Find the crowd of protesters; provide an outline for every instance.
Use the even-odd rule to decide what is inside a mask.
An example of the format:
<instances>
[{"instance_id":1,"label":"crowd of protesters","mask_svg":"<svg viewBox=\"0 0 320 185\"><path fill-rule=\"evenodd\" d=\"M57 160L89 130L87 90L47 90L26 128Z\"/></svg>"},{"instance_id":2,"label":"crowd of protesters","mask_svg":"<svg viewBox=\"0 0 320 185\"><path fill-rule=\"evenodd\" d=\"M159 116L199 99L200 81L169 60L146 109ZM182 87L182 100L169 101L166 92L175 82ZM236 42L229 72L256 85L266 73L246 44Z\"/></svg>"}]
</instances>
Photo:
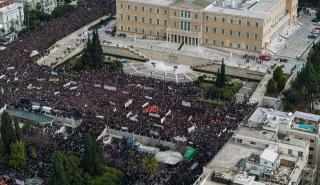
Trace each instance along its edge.
<instances>
[{"instance_id":1,"label":"crowd of protesters","mask_svg":"<svg viewBox=\"0 0 320 185\"><path fill-rule=\"evenodd\" d=\"M179 84L150 78L129 75L120 70L111 71L104 69L76 72L69 76L63 65L55 69L28 63L28 55L32 50L43 51L50 47L53 43L86 24L107 14L114 14L115 4L114 0L90 0L87 5L81 6L69 14L46 23L38 30L27 33L11 44L5 50L0 52L0 94L1 104L6 104L17 108L33 110L31 105L38 105L50 107L54 110L50 113L60 116L78 119L82 119L81 125L73 130L66 140L62 135L53 133L55 129L47 128L45 136L41 139L42 145L37 146L38 159L28 158L28 163L25 169L17 171L8 167L0 167L0 174L12 175L17 178L23 179L37 175L44 178L50 176L52 157L52 153L56 150L75 153L80 156L83 151L83 142L85 133L90 133L97 137L103 130L107 126L118 130L122 130L146 136L155 137L162 140L173 141L175 137L184 138L187 145L191 145L197 150L197 154L190 162L162 168L151 178L143 171L140 164L141 154L135 150L127 150L118 142L103 147L105 152L110 156L107 163L124 171L132 184L143 182L151 184L174 184L176 177L185 173L191 173L193 179L200 175L203 167L221 148L230 137L241 121L252 109L253 105L232 101L220 106L207 105L201 104L198 100L205 97L205 92L193 83L183 83ZM190 166L197 163L196 168L190 169ZM193 131L187 130L194 126Z\"/></svg>"}]
</instances>

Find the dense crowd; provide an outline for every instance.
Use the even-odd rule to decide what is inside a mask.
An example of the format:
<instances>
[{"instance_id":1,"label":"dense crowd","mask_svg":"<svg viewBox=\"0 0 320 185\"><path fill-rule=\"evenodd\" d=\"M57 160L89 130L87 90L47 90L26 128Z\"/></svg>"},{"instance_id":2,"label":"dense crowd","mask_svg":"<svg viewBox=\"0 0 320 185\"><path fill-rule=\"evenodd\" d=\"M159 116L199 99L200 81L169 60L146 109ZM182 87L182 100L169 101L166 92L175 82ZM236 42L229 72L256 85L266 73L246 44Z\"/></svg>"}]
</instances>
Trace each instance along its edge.
<instances>
[{"instance_id":1,"label":"dense crowd","mask_svg":"<svg viewBox=\"0 0 320 185\"><path fill-rule=\"evenodd\" d=\"M193 180L202 172L202 168L221 148L230 137L241 121L252 109L253 105L231 101L222 106L202 105L198 100L205 97L204 91L192 83L178 84L155 79L128 75L121 71L110 71L103 69L70 73L64 66L53 69L28 63L28 53L33 50L43 51L56 41L86 24L106 14L114 14L115 2L110 0L90 0L86 6L81 6L68 15L44 24L39 30L28 33L9 45L7 49L0 52L0 74L1 102L19 108L24 108L32 110L32 105L47 106L53 108L52 113L65 117L82 118L82 124L74 130L66 139L60 135L54 133L55 128L47 128L45 136L40 136L42 144L37 147L38 158L34 159L28 156L28 163L25 169L16 171L8 167L0 167L0 174L13 175L18 178L23 179L36 175L47 178L50 174L52 160L51 155L55 150L70 151L80 155L83 151L83 142L85 133L90 133L97 137L106 126L120 130L124 130L142 135L156 137L163 140L174 141L174 137L185 138L187 144L196 148L197 153L193 160L187 163L180 163L175 166L168 166L161 168L152 179L143 171L139 162L142 154L135 150L127 150L118 142L104 147L104 152L110 156L107 163L120 169L126 173L132 184L143 182L163 184L174 184L175 177L191 171ZM197 162L197 166L193 170L189 167ZM191 132L187 130L193 125L195 129ZM34 136L37 133L29 133Z\"/></svg>"}]
</instances>

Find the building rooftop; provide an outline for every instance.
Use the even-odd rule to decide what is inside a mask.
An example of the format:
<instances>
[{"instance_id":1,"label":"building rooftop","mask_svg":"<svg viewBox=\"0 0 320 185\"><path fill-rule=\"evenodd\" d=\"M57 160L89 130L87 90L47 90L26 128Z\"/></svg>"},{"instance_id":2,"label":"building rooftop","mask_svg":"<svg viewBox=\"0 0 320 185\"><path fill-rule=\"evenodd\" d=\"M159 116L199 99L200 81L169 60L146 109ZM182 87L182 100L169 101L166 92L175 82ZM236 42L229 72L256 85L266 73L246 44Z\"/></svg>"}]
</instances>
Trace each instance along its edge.
<instances>
[{"instance_id":1,"label":"building rooftop","mask_svg":"<svg viewBox=\"0 0 320 185\"><path fill-rule=\"evenodd\" d=\"M268 14L274 4L275 4L280 0L259 0L261 1L255 0L215 0L211 5L204 9L205 11L209 12L213 12L222 13L230 15L247 17L264 19Z\"/></svg>"},{"instance_id":2,"label":"building rooftop","mask_svg":"<svg viewBox=\"0 0 320 185\"><path fill-rule=\"evenodd\" d=\"M29 121L41 126L45 126L51 124L55 119L41 114L37 114L33 112L24 111L15 109L7 109L7 110L10 116L17 117L17 118Z\"/></svg>"},{"instance_id":3,"label":"building rooftop","mask_svg":"<svg viewBox=\"0 0 320 185\"><path fill-rule=\"evenodd\" d=\"M261 158L267 161L274 163L277 159L279 155L273 150L269 149L265 149L261 155L260 154L260 158Z\"/></svg>"},{"instance_id":4,"label":"building rooftop","mask_svg":"<svg viewBox=\"0 0 320 185\"><path fill-rule=\"evenodd\" d=\"M163 6L169 6L172 2L173 4L174 0L120 0L123 2L131 2L140 3L149 4L153 4Z\"/></svg>"},{"instance_id":5,"label":"building rooftop","mask_svg":"<svg viewBox=\"0 0 320 185\"><path fill-rule=\"evenodd\" d=\"M320 116L318 115L308 113L297 111L293 114L293 117L301 118L307 120L313 121L315 122L319 122L320 120Z\"/></svg>"},{"instance_id":6,"label":"building rooftop","mask_svg":"<svg viewBox=\"0 0 320 185\"><path fill-rule=\"evenodd\" d=\"M287 183L290 181L294 182L299 179L299 175L300 176L304 167L307 162L305 158L300 157L296 157L289 155L278 153L274 151L269 147L265 149L259 149L255 147L251 147L247 145L236 143L234 141L230 141L221 150L212 161L208 164L206 172L207 172L211 169L213 173L207 173L207 177L202 184L205 185L218 185L222 178L225 181L246 185L248 184L253 185L266 185L264 184L272 185L279 184L278 179L282 180ZM282 164L277 162L279 165L276 170L273 170L270 179L263 177L262 173L266 173L265 169L260 164L260 157L271 161L275 161L279 157L280 160L290 161L291 165Z\"/></svg>"}]
</instances>

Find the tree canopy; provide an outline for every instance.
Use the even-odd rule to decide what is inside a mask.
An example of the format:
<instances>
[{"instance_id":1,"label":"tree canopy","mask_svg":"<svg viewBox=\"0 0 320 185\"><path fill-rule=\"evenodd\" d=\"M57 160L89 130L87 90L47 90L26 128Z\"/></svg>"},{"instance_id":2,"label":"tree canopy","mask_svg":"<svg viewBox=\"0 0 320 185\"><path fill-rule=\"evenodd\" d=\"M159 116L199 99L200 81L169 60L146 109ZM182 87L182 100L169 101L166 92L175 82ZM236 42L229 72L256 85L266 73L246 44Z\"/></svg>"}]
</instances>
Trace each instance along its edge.
<instances>
[{"instance_id":1,"label":"tree canopy","mask_svg":"<svg viewBox=\"0 0 320 185\"><path fill-rule=\"evenodd\" d=\"M1 136L2 142L5 144L7 151L10 151L10 146L11 144L16 142L16 135L13 126L11 118L7 111L4 111L2 115L1 122L1 128L0 126Z\"/></svg>"},{"instance_id":2,"label":"tree canopy","mask_svg":"<svg viewBox=\"0 0 320 185\"><path fill-rule=\"evenodd\" d=\"M17 169L24 168L26 164L27 163L26 158L25 146L23 142L19 141L15 142L17 143L13 143L10 145L11 157L11 158L9 162L9 165Z\"/></svg>"},{"instance_id":3,"label":"tree canopy","mask_svg":"<svg viewBox=\"0 0 320 185\"><path fill-rule=\"evenodd\" d=\"M85 140L84 149L84 153L82 157L81 164L85 171L86 172L93 176L96 175L100 175L102 172L102 155L101 150L99 145L96 141L91 135L87 134L86 133Z\"/></svg>"}]
</instances>

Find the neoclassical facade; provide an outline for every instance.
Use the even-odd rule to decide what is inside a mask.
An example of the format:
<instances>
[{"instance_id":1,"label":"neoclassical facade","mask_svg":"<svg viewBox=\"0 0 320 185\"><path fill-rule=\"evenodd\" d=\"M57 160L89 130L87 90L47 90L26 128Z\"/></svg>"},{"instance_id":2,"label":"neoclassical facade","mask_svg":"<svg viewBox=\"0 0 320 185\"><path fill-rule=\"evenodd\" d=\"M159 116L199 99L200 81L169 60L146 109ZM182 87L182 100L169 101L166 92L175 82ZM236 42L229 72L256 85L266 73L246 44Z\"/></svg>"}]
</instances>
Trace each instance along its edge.
<instances>
[{"instance_id":1,"label":"neoclassical facade","mask_svg":"<svg viewBox=\"0 0 320 185\"><path fill-rule=\"evenodd\" d=\"M163 39L169 42L181 43L198 46L198 45L213 46L257 52L263 52L268 46L272 38L289 25L295 22L297 18L297 0L214 0L216 1L208 0L117 0L116 6L117 14L117 31L140 37Z\"/></svg>"}]
</instances>

